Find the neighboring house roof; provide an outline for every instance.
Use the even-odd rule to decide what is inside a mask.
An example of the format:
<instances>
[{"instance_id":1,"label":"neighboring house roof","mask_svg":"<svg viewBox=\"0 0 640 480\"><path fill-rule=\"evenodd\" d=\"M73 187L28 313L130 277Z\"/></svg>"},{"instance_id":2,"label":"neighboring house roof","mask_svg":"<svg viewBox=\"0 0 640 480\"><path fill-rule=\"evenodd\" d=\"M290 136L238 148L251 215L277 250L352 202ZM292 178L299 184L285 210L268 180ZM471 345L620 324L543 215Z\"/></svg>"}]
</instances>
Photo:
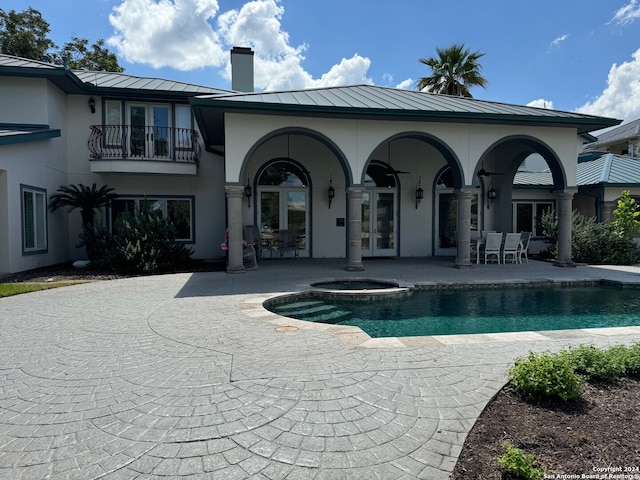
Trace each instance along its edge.
<instances>
[{"instance_id":1,"label":"neighboring house roof","mask_svg":"<svg viewBox=\"0 0 640 480\"><path fill-rule=\"evenodd\" d=\"M60 129L50 129L48 125L38 125L30 124L26 125L22 124L0 124L0 145L4 145L29 142L48 139L62 136Z\"/></svg>"},{"instance_id":2,"label":"neighboring house roof","mask_svg":"<svg viewBox=\"0 0 640 480\"><path fill-rule=\"evenodd\" d=\"M636 120L626 123L601 134L597 137L597 141L584 146L585 151L590 151L597 150L602 147L608 145L621 142L633 138L640 137L640 119L636 119Z\"/></svg>"},{"instance_id":3,"label":"neighboring house roof","mask_svg":"<svg viewBox=\"0 0 640 480\"><path fill-rule=\"evenodd\" d=\"M576 178L578 186L600 185L605 186L618 186L623 187L640 185L640 159L632 157L611 154L589 155L579 157L577 167ZM514 185L522 188L526 187L547 186L553 185L552 177L550 171L536 172L528 172L518 171L514 179Z\"/></svg>"},{"instance_id":4,"label":"neighboring house roof","mask_svg":"<svg viewBox=\"0 0 640 480\"><path fill-rule=\"evenodd\" d=\"M201 130L210 130L202 133L209 145L222 144L223 112L233 112L332 117L419 121L424 121L511 124L576 128L578 134L596 130L619 124L620 120L595 116L453 96L369 85L354 85L303 90L251 93L235 93L212 96L198 96L190 99Z\"/></svg>"},{"instance_id":5,"label":"neighboring house roof","mask_svg":"<svg viewBox=\"0 0 640 480\"><path fill-rule=\"evenodd\" d=\"M82 71L73 71L63 66L6 55L0 55L0 75L46 78L59 87L63 91L70 94L109 95L115 94L133 96L190 97L196 95L203 95L228 94L232 91L186 83L155 78L139 77L122 73Z\"/></svg>"}]
</instances>

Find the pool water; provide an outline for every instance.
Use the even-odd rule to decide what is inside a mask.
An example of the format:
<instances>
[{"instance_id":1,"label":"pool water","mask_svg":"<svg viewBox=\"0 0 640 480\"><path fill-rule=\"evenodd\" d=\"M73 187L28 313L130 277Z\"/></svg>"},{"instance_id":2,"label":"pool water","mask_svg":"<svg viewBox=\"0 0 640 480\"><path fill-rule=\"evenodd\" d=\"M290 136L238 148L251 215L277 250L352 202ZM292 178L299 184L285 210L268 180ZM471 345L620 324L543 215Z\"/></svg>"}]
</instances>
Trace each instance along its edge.
<instances>
[{"instance_id":1,"label":"pool water","mask_svg":"<svg viewBox=\"0 0 640 480\"><path fill-rule=\"evenodd\" d=\"M282 303L275 302L266 308L277 314L302 320L340 325L358 326L373 338L388 337L419 336L575 329L640 325L640 289L609 286L544 287L418 290L408 297L376 300L366 302L335 299L323 299L320 295L305 296Z\"/></svg>"}]
</instances>

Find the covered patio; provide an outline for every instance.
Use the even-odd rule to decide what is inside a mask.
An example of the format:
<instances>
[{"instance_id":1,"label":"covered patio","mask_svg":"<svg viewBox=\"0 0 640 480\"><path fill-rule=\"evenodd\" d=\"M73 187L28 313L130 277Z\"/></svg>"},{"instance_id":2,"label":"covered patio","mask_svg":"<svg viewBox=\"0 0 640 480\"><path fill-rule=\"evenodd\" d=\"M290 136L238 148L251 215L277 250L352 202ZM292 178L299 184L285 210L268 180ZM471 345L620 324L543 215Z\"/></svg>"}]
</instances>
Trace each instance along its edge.
<instances>
[{"instance_id":1,"label":"covered patio","mask_svg":"<svg viewBox=\"0 0 640 480\"><path fill-rule=\"evenodd\" d=\"M482 230L513 231L511 209L513 180L520 163L534 152L542 156L551 169L559 224L558 266L571 266L571 202L576 189L577 135L618 124L619 120L586 115L366 85L355 86L281 92L247 93L197 97L190 100L207 150L224 155L229 239L228 272L243 272L243 227L256 225L262 236L285 230L295 231L300 257L345 259L345 269L352 271L364 270L363 258L390 257L455 256L455 267L471 267L471 235Z\"/></svg>"}]
</instances>

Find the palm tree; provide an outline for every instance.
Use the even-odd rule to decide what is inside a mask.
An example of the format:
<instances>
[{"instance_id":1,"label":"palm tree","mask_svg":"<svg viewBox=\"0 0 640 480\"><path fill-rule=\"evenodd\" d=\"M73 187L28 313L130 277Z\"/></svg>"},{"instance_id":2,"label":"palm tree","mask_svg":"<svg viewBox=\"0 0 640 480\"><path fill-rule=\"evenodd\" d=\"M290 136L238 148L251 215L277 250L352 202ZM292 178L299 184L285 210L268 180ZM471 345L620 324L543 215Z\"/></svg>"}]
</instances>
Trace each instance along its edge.
<instances>
[{"instance_id":1,"label":"palm tree","mask_svg":"<svg viewBox=\"0 0 640 480\"><path fill-rule=\"evenodd\" d=\"M418 60L431 68L432 76L420 78L417 83L417 89L423 91L426 87L429 92L459 96L472 98L468 88L475 86L485 87L488 81L480 75L481 66L477 61L486 54L480 51L472 52L463 44L454 44L447 48L436 48L437 57L423 58Z\"/></svg>"},{"instance_id":2,"label":"palm tree","mask_svg":"<svg viewBox=\"0 0 640 480\"><path fill-rule=\"evenodd\" d=\"M94 226L95 210L108 205L114 199L119 195L112 193L115 189L104 185L98 189L95 182L91 188L82 184L75 185L63 186L57 189L58 193L51 195L50 209L54 211L61 207L68 206L68 213L77 208L81 209L80 210L83 228Z\"/></svg>"}]
</instances>

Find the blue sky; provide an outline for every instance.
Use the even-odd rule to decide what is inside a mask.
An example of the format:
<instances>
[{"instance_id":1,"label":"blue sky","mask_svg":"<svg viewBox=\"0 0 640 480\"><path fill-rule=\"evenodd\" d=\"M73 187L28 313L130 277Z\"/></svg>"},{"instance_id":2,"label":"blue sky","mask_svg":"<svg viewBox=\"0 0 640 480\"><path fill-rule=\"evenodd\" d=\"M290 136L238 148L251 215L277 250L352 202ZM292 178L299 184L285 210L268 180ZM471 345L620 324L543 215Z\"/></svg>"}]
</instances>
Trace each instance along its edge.
<instances>
[{"instance_id":1,"label":"blue sky","mask_svg":"<svg viewBox=\"0 0 640 480\"><path fill-rule=\"evenodd\" d=\"M609 116L629 121L640 117L640 0L554 0L520 1L506 0L439 2L428 0L397 0L393 2L354 0L251 0L3 0L1 9L22 11L31 6L40 11L51 27L50 37L61 47L73 34L94 41L103 37L128 74L165 78L230 89L228 63L231 46L251 46L255 51L257 89L277 90L363 83L413 89L418 78L430 73L417 59L434 55L436 46L445 47L457 41L487 54L480 60L489 86L471 90L475 98Z\"/></svg>"}]
</instances>

